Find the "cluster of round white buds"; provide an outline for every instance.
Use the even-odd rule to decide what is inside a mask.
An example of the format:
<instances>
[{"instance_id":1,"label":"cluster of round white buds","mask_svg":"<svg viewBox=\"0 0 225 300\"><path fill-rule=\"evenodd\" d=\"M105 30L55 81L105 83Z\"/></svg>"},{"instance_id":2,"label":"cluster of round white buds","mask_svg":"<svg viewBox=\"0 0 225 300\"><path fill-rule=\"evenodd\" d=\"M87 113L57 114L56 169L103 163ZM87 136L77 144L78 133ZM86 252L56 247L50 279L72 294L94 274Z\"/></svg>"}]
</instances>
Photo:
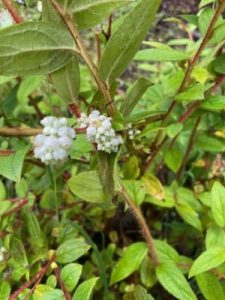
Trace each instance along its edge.
<instances>
[{"instance_id":1,"label":"cluster of round white buds","mask_svg":"<svg viewBox=\"0 0 225 300\"><path fill-rule=\"evenodd\" d=\"M141 133L141 131L137 129L133 129L132 126L133 125L129 123L126 127L126 128L128 131L128 136L130 140L133 140L135 137L136 136Z\"/></svg>"},{"instance_id":2,"label":"cluster of round white buds","mask_svg":"<svg viewBox=\"0 0 225 300\"><path fill-rule=\"evenodd\" d=\"M39 159L46 164L56 164L60 162L65 162L68 158L70 150L72 146L72 142L76 135L75 130L71 128L68 124L68 120L65 118L60 118L49 116L51 117L46 117L40 122L44 127L42 134L37 135L34 140L34 156Z\"/></svg>"},{"instance_id":3,"label":"cluster of round white buds","mask_svg":"<svg viewBox=\"0 0 225 300\"><path fill-rule=\"evenodd\" d=\"M97 150L102 151L109 153L113 152L117 152L119 147L123 142L121 135L117 135L112 127L112 125L111 118L103 115L98 111L94 110L87 116L85 113L81 113L81 117L78 120L79 124L81 128L86 128L86 132L88 140L96 144L97 146Z\"/></svg>"}]
</instances>

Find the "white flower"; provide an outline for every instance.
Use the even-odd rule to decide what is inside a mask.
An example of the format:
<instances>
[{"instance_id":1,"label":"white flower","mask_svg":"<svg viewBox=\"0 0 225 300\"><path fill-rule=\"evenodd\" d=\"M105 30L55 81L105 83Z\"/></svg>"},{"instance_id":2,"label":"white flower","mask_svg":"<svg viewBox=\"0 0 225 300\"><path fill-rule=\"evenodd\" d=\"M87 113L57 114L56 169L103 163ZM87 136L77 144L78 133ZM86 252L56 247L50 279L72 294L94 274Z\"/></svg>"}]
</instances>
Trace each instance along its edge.
<instances>
[{"instance_id":1,"label":"white flower","mask_svg":"<svg viewBox=\"0 0 225 300\"><path fill-rule=\"evenodd\" d=\"M126 127L127 130L128 128L128 133L127 131L129 139L132 140L139 134L141 133L141 131L136 129L133 129L132 124L129 123Z\"/></svg>"},{"instance_id":2,"label":"white flower","mask_svg":"<svg viewBox=\"0 0 225 300\"><path fill-rule=\"evenodd\" d=\"M97 144L97 150L99 150L104 151L109 153L113 152L117 152L119 147L123 142L122 137L118 135L116 135L115 131L112 127L111 118L100 114L100 112L96 110L94 110L87 116L86 114L82 113L81 112L81 116L78 120L79 125L83 128L88 128L86 129L87 139L90 141L96 144Z\"/></svg>"},{"instance_id":3,"label":"white flower","mask_svg":"<svg viewBox=\"0 0 225 300\"><path fill-rule=\"evenodd\" d=\"M45 118L40 122L44 126L43 133L36 136L34 142L34 156L39 159L43 162L47 164L56 164L60 162L63 162L67 160L69 155L69 152L72 146L72 142L76 135L75 130L68 126L68 122L66 118L58 118L49 116Z\"/></svg>"}]
</instances>

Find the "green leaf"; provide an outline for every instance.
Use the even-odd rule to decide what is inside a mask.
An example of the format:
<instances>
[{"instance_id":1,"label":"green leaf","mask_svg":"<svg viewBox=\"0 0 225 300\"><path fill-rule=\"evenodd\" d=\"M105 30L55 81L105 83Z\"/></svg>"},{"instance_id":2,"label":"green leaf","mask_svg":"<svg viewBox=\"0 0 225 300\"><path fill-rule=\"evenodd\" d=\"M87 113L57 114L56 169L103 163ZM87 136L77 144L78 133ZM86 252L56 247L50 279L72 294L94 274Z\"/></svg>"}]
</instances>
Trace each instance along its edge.
<instances>
[{"instance_id":1,"label":"green leaf","mask_svg":"<svg viewBox=\"0 0 225 300\"><path fill-rule=\"evenodd\" d=\"M20 198L21 196L21 198L26 196L28 192L28 186L27 181L23 178L21 178L21 180L15 184L16 195L17 194Z\"/></svg>"},{"instance_id":2,"label":"green leaf","mask_svg":"<svg viewBox=\"0 0 225 300\"><path fill-rule=\"evenodd\" d=\"M2 281L0 284L0 300L8 300L10 295L10 289L11 291L10 284L6 281Z\"/></svg>"},{"instance_id":3,"label":"green leaf","mask_svg":"<svg viewBox=\"0 0 225 300\"><path fill-rule=\"evenodd\" d=\"M28 22L9 27L0 31L0 73L4 75L32 75L47 74L58 69L67 62L75 48L75 43L68 31L55 23L53 24L49 22Z\"/></svg>"},{"instance_id":4,"label":"green leaf","mask_svg":"<svg viewBox=\"0 0 225 300\"><path fill-rule=\"evenodd\" d=\"M198 150L200 149L205 151L218 153L219 152L224 152L225 150L225 143L216 138L205 135L199 135L195 145Z\"/></svg>"},{"instance_id":5,"label":"green leaf","mask_svg":"<svg viewBox=\"0 0 225 300\"><path fill-rule=\"evenodd\" d=\"M204 101L201 105L200 108L210 111L216 111L214 112L220 111L225 109L225 96L219 95L215 95L217 96L211 96Z\"/></svg>"},{"instance_id":6,"label":"green leaf","mask_svg":"<svg viewBox=\"0 0 225 300\"><path fill-rule=\"evenodd\" d=\"M97 153L98 165L99 176L101 180L102 184L103 188L104 186L104 191L108 198L108 199L112 199L114 195L114 183L113 172L115 161L116 156L115 154L111 155L107 153L101 151Z\"/></svg>"},{"instance_id":7,"label":"green leaf","mask_svg":"<svg viewBox=\"0 0 225 300\"><path fill-rule=\"evenodd\" d=\"M214 247L202 253L194 262L191 268L189 273L189 277L192 277L212 269L221 265L225 260L225 252L224 248L219 248Z\"/></svg>"},{"instance_id":8,"label":"green leaf","mask_svg":"<svg viewBox=\"0 0 225 300\"><path fill-rule=\"evenodd\" d=\"M213 225L207 229L207 231L205 241L206 248L207 250L214 247L224 247L225 249L225 234L224 229L217 226L217 225Z\"/></svg>"},{"instance_id":9,"label":"green leaf","mask_svg":"<svg viewBox=\"0 0 225 300\"><path fill-rule=\"evenodd\" d=\"M173 171L174 173L177 172L181 164L183 157L183 153L178 149L174 147L172 149L168 149L165 153L164 157L164 161L167 167Z\"/></svg>"},{"instance_id":10,"label":"green leaf","mask_svg":"<svg viewBox=\"0 0 225 300\"><path fill-rule=\"evenodd\" d=\"M123 180L122 182L126 189L128 193L132 199L138 206L141 205L144 200L145 196L145 190L143 186L143 182L139 180Z\"/></svg>"},{"instance_id":11,"label":"green leaf","mask_svg":"<svg viewBox=\"0 0 225 300\"><path fill-rule=\"evenodd\" d=\"M204 6L214 2L216 0L201 0L200 4L199 5L200 8Z\"/></svg>"},{"instance_id":12,"label":"green leaf","mask_svg":"<svg viewBox=\"0 0 225 300\"><path fill-rule=\"evenodd\" d=\"M0 201L5 200L7 196L6 189L1 179L0 182Z\"/></svg>"},{"instance_id":13,"label":"green leaf","mask_svg":"<svg viewBox=\"0 0 225 300\"><path fill-rule=\"evenodd\" d=\"M159 240L154 240L155 248L156 246L157 253L159 257L159 260L162 261L168 262L168 260L171 260L173 262L178 262L179 260L179 255L177 251L165 241Z\"/></svg>"},{"instance_id":14,"label":"green leaf","mask_svg":"<svg viewBox=\"0 0 225 300\"><path fill-rule=\"evenodd\" d=\"M216 277L216 276L211 273L207 272L208 273L203 273L196 276L196 279L198 286L200 289L206 300L214 300L225 299L225 294L223 290L222 286L220 282Z\"/></svg>"},{"instance_id":15,"label":"green leaf","mask_svg":"<svg viewBox=\"0 0 225 300\"><path fill-rule=\"evenodd\" d=\"M65 102L66 103L71 103L77 100L78 94L79 96L80 84L80 74L78 61L76 57L75 56L70 59L68 63L58 70L51 74L51 77L56 88L58 94Z\"/></svg>"},{"instance_id":16,"label":"green leaf","mask_svg":"<svg viewBox=\"0 0 225 300\"><path fill-rule=\"evenodd\" d=\"M123 73L127 66L134 56L137 51L149 28L152 24L154 20L155 16L160 4L160 0L141 0L135 7L123 20L123 21L117 29L113 34L107 44L100 63L100 75L103 81L104 80L110 85L117 77Z\"/></svg>"},{"instance_id":17,"label":"green leaf","mask_svg":"<svg viewBox=\"0 0 225 300\"><path fill-rule=\"evenodd\" d=\"M87 280L79 285L74 295L73 296L72 300L91 300L93 292L93 290L99 278L97 277Z\"/></svg>"},{"instance_id":18,"label":"green leaf","mask_svg":"<svg viewBox=\"0 0 225 300\"><path fill-rule=\"evenodd\" d=\"M125 116L128 116L132 111L147 89L151 84L149 80L145 78L139 78L135 83L128 91L122 103L120 108L120 112Z\"/></svg>"},{"instance_id":19,"label":"green leaf","mask_svg":"<svg viewBox=\"0 0 225 300\"><path fill-rule=\"evenodd\" d=\"M189 224L200 231L202 231L202 225L200 220L199 217L198 213L187 203L186 203L182 202L184 203L179 203L175 205L176 209L178 213L182 218L185 222Z\"/></svg>"},{"instance_id":20,"label":"green leaf","mask_svg":"<svg viewBox=\"0 0 225 300\"><path fill-rule=\"evenodd\" d=\"M197 300L197 299L186 279L182 273L177 267L175 264L166 262L162 262L164 263L161 263L157 266L156 271L157 277L161 285L172 295L177 299L184 300Z\"/></svg>"},{"instance_id":21,"label":"green leaf","mask_svg":"<svg viewBox=\"0 0 225 300\"><path fill-rule=\"evenodd\" d=\"M132 296L135 297L131 299L135 300L154 300L154 298L149 294L147 292L143 287L138 285L138 286L135 287L133 293L132 291Z\"/></svg>"},{"instance_id":22,"label":"green leaf","mask_svg":"<svg viewBox=\"0 0 225 300\"><path fill-rule=\"evenodd\" d=\"M213 67L214 71L220 74L225 74L225 53L223 53L223 54L217 57L213 62Z\"/></svg>"},{"instance_id":23,"label":"green leaf","mask_svg":"<svg viewBox=\"0 0 225 300\"><path fill-rule=\"evenodd\" d=\"M183 124L181 123L174 123L176 124L172 124L167 127L167 134L169 138L174 138L183 128Z\"/></svg>"},{"instance_id":24,"label":"green leaf","mask_svg":"<svg viewBox=\"0 0 225 300\"><path fill-rule=\"evenodd\" d=\"M75 238L67 240L61 245L60 245L56 252L56 261L60 263L65 264L70 263L76 260L82 256L87 253L90 248L90 246L82 239L78 238Z\"/></svg>"},{"instance_id":25,"label":"green leaf","mask_svg":"<svg viewBox=\"0 0 225 300\"><path fill-rule=\"evenodd\" d=\"M38 257L42 258L46 258L48 249L48 245L47 240L45 236L41 230L39 222L35 214L34 213L27 210L25 210L23 214L24 220L25 220L27 229L29 234L29 241L32 247L33 252L38 255Z\"/></svg>"},{"instance_id":26,"label":"green leaf","mask_svg":"<svg viewBox=\"0 0 225 300\"><path fill-rule=\"evenodd\" d=\"M32 94L32 93L41 83L44 78L44 76L29 76L22 80L22 81L19 87L17 94L17 96L19 103L23 104L27 101L27 97Z\"/></svg>"},{"instance_id":27,"label":"green leaf","mask_svg":"<svg viewBox=\"0 0 225 300\"><path fill-rule=\"evenodd\" d=\"M165 195L164 190L164 188L160 181L152 174L148 174L144 176L143 175L142 179L146 193L147 194L148 194L159 200L160 200L164 199Z\"/></svg>"},{"instance_id":28,"label":"green leaf","mask_svg":"<svg viewBox=\"0 0 225 300\"><path fill-rule=\"evenodd\" d=\"M191 54L182 52L171 48L157 48L153 49L148 49L142 50L137 53L134 60L143 61L159 62L172 61L181 61L189 59L191 56Z\"/></svg>"},{"instance_id":29,"label":"green leaf","mask_svg":"<svg viewBox=\"0 0 225 300\"><path fill-rule=\"evenodd\" d=\"M146 244L142 242L136 242L138 243L134 243L126 248L123 253L121 258L114 267L111 276L110 285L114 284L117 282L122 280L130 275L134 272L138 270L143 260L147 254L148 250Z\"/></svg>"},{"instance_id":30,"label":"green leaf","mask_svg":"<svg viewBox=\"0 0 225 300\"><path fill-rule=\"evenodd\" d=\"M223 228L225 227L225 189L220 182L215 182L212 188L211 193L212 198L211 202L212 214L215 221L217 225Z\"/></svg>"},{"instance_id":31,"label":"green leaf","mask_svg":"<svg viewBox=\"0 0 225 300\"><path fill-rule=\"evenodd\" d=\"M39 295L41 294L37 293L38 297L33 300L65 300L64 294L61 290L57 289L54 290L50 291L48 291L44 292L41 296Z\"/></svg>"},{"instance_id":32,"label":"green leaf","mask_svg":"<svg viewBox=\"0 0 225 300\"><path fill-rule=\"evenodd\" d=\"M111 14L115 9L130 2L132 2L135 0L72 0L71 4L69 5L69 9L74 15L75 20L78 25L79 28L82 29L89 28L101 23L101 21Z\"/></svg>"},{"instance_id":33,"label":"green leaf","mask_svg":"<svg viewBox=\"0 0 225 300\"><path fill-rule=\"evenodd\" d=\"M204 86L202 84L198 83L196 84L194 84L188 87L182 92L177 95L176 98L177 101L191 102L195 100L200 100L204 99Z\"/></svg>"},{"instance_id":34,"label":"green leaf","mask_svg":"<svg viewBox=\"0 0 225 300\"><path fill-rule=\"evenodd\" d=\"M24 275L26 275L27 280L29 277L29 269L28 267L29 265L25 249L23 244L20 239L16 238L17 237L12 237L10 243L10 258L9 265L10 265L12 269L12 273L11 275L14 280L17 281Z\"/></svg>"},{"instance_id":35,"label":"green leaf","mask_svg":"<svg viewBox=\"0 0 225 300\"><path fill-rule=\"evenodd\" d=\"M74 176L68 181L68 185L71 191L77 196L86 201L96 203L100 203L106 200L107 198L103 187L97 171L89 171L87 172L83 172L79 174Z\"/></svg>"},{"instance_id":36,"label":"green leaf","mask_svg":"<svg viewBox=\"0 0 225 300\"><path fill-rule=\"evenodd\" d=\"M82 265L74 263L70 264L69 264L64 267L61 272L61 278L66 288L69 292L72 292L75 288L77 285L81 275L82 269Z\"/></svg>"},{"instance_id":37,"label":"green leaf","mask_svg":"<svg viewBox=\"0 0 225 300\"><path fill-rule=\"evenodd\" d=\"M23 149L19 150L14 154L8 156L2 157L1 156L0 163L0 175L9 179L17 182L19 181L21 177L22 169L24 161L26 154L30 147L24 147Z\"/></svg>"}]
</instances>

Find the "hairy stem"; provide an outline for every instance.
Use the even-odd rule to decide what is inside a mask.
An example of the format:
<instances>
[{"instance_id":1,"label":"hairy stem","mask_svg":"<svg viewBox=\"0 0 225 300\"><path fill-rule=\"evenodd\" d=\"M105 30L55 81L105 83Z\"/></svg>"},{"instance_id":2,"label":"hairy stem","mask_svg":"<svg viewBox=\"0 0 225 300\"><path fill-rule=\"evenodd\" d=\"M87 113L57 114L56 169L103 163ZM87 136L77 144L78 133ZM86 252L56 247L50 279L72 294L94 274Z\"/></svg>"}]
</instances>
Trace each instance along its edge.
<instances>
[{"instance_id":1,"label":"hairy stem","mask_svg":"<svg viewBox=\"0 0 225 300\"><path fill-rule=\"evenodd\" d=\"M157 267L159 263L159 261L158 257L151 232L142 213L140 209L134 202L130 197L125 188L123 187L121 191L119 192L132 211L133 214L142 232L144 238L145 238L148 247L150 258L151 256L154 267Z\"/></svg>"},{"instance_id":2,"label":"hairy stem","mask_svg":"<svg viewBox=\"0 0 225 300\"><path fill-rule=\"evenodd\" d=\"M110 115L114 115L115 111L116 113L116 108L113 101L112 101L110 93L108 88L105 82L103 82L100 78L99 71L97 67L90 56L83 43L79 32L74 24L74 22L72 18L69 14L64 12L63 8L54 0L50 0L50 1L57 12L60 16L69 31L75 42L79 53L87 65L92 74L95 81L100 91L104 98L109 111Z\"/></svg>"},{"instance_id":3,"label":"hairy stem","mask_svg":"<svg viewBox=\"0 0 225 300\"><path fill-rule=\"evenodd\" d=\"M71 300L71 296L67 289L66 288L61 278L60 270L58 267L54 269L54 272L60 287L64 294L65 298L65 300Z\"/></svg>"},{"instance_id":4,"label":"hairy stem","mask_svg":"<svg viewBox=\"0 0 225 300\"><path fill-rule=\"evenodd\" d=\"M12 17L16 24L17 22L17 24L23 22L23 19L18 13L14 6L14 5L11 0L2 0L2 2L6 9L8 10Z\"/></svg>"}]
</instances>

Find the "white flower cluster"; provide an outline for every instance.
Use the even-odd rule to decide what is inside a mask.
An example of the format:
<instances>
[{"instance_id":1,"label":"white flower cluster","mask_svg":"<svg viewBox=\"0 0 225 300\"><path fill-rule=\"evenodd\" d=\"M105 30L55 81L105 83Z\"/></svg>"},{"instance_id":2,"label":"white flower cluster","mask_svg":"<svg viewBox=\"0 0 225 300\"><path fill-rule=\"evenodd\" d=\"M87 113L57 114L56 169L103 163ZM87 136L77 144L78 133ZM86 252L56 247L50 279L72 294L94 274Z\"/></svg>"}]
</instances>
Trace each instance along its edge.
<instances>
[{"instance_id":1,"label":"white flower cluster","mask_svg":"<svg viewBox=\"0 0 225 300\"><path fill-rule=\"evenodd\" d=\"M40 122L44 126L43 133L36 136L34 142L34 153L35 157L40 159L43 162L47 164L51 163L54 164L68 160L69 152L72 146L72 142L76 135L74 129L68 126L68 122L66 118L58 118L50 116L51 117L46 117Z\"/></svg>"},{"instance_id":2,"label":"white flower cluster","mask_svg":"<svg viewBox=\"0 0 225 300\"><path fill-rule=\"evenodd\" d=\"M88 140L92 142L97 144L97 150L104 151L108 153L115 152L117 152L119 147L123 142L122 138L120 135L116 135L115 131L112 127L111 118L100 114L100 112L96 110L94 110L88 116L84 113L81 114L81 116L78 121L80 125L80 127L85 128L86 128L86 132Z\"/></svg>"},{"instance_id":3,"label":"white flower cluster","mask_svg":"<svg viewBox=\"0 0 225 300\"><path fill-rule=\"evenodd\" d=\"M128 124L126 127L127 130L128 128L128 136L130 140L133 140L134 139L136 135L140 134L141 132L140 130L134 129L132 128L132 124Z\"/></svg>"}]
</instances>

